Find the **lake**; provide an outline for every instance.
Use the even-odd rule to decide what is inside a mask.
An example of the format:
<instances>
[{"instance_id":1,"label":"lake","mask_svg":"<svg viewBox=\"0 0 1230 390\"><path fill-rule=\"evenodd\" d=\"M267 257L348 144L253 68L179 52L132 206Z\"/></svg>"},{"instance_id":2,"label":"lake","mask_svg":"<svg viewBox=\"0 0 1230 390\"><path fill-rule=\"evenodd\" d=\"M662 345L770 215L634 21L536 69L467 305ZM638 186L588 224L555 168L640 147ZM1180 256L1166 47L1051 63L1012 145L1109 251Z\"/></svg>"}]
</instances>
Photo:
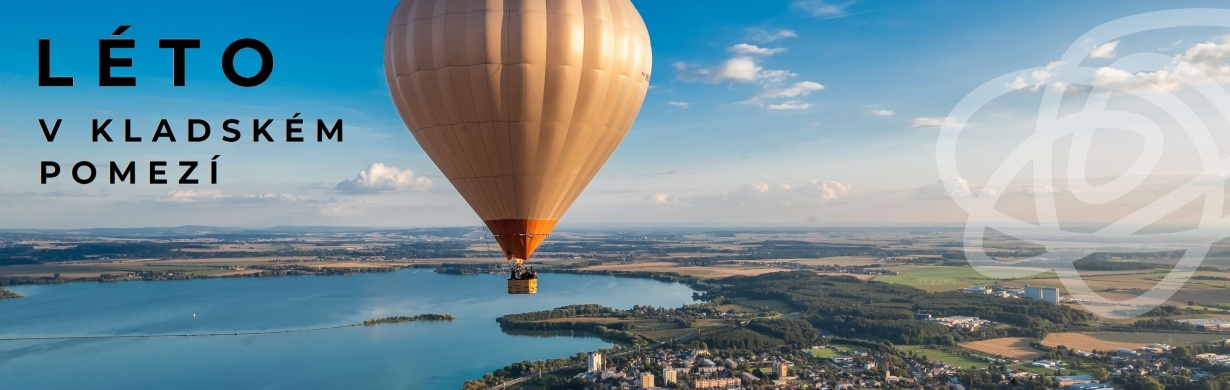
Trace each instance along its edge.
<instances>
[{"instance_id":1,"label":"lake","mask_svg":"<svg viewBox=\"0 0 1230 390\"><path fill-rule=\"evenodd\" d=\"M693 290L683 285L649 280L585 275L543 274L537 295L507 295L503 275L443 275L419 268L394 272L333 276L218 279L154 282L95 283L10 287L26 298L0 300L0 338L54 336L224 333L298 329L346 325L372 318L429 313L452 313L457 319L451 322L414 322L298 333L234 336L0 341L0 388L330 388L456 389L464 382L518 361L563 357L612 345L592 337L538 337L503 334L495 320L498 316L592 302L626 310L635 304L674 307L690 302Z\"/></svg>"}]
</instances>

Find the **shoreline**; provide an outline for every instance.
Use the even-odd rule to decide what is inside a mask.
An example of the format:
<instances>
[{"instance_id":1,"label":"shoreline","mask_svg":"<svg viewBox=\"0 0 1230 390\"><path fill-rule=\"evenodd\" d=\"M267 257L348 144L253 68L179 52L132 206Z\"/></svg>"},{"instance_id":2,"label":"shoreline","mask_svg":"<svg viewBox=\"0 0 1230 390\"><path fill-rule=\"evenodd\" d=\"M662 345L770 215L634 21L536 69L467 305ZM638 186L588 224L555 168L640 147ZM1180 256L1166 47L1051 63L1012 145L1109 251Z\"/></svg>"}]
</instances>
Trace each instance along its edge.
<instances>
[{"instance_id":1,"label":"shoreline","mask_svg":"<svg viewBox=\"0 0 1230 390\"><path fill-rule=\"evenodd\" d=\"M157 273L139 272L118 277L110 277L106 275L95 277L11 277L3 280L4 284L0 284L0 291L7 291L5 287L56 285L80 283L159 282L218 279L263 278L303 276L347 276L360 273L396 272L405 269L425 269L439 267L435 263L415 263L413 264L387 264L369 267L330 267L284 266L275 267L255 266L248 268L262 272L238 274L210 275L199 275L177 269ZM0 300L4 298L0 292Z\"/></svg>"},{"instance_id":2,"label":"shoreline","mask_svg":"<svg viewBox=\"0 0 1230 390\"><path fill-rule=\"evenodd\" d=\"M12 341L11 345L17 345L22 342L51 342L63 340L101 341L107 339L176 338L201 337L254 336L313 332L372 326L359 323L300 329L289 329L253 332L239 332L231 331L191 333L183 332L177 332L170 334L149 334L145 335L133 334L91 335L43 335L31 337L0 337L0 345L7 341ZM594 334L583 332L576 332L573 337L596 340L601 340L603 345L595 347L600 348L609 348L610 344L623 345L619 340L611 340L600 334ZM473 376L462 375L457 377L455 386L460 387L467 381L472 380L482 375L481 373ZM605 276L616 277L625 275L588 274L587 272L574 272L564 271L558 273L582 276ZM499 322L491 321L488 326L494 326L497 331L504 334L514 334L517 330L507 330L499 326ZM537 337L566 338L570 335L557 335L552 332L537 332ZM547 360L569 355L568 353L546 354L541 356L540 360ZM483 274L471 275L460 275L432 272L441 277L454 276L480 276L487 277L496 276ZM399 271L408 268L434 269L436 265L413 267L402 267L394 271ZM489 370L496 370L510 361L491 366ZM588 352L590 348L582 347L576 350ZM398 323L402 321L388 320L387 323ZM632 279L649 279L651 278L634 277ZM376 320L382 325L387 321ZM335 333L325 336L332 338ZM681 297L686 302L689 298ZM308 334L307 337L317 337ZM369 324L373 320L366 320ZM391 274L385 276L395 276Z\"/></svg>"},{"instance_id":3,"label":"shoreline","mask_svg":"<svg viewBox=\"0 0 1230 390\"><path fill-rule=\"evenodd\" d=\"M429 321L451 321L455 319L449 314L421 314L413 316L398 316L367 320L353 324L313 328L270 331L246 332L226 332L140 335L56 336L24 337L0 337L0 342L11 341L115 339L193 337L254 336L314 332L406 322ZM158 279L98 280L99 278L86 278L62 279L52 283L29 283L16 285L44 285L92 282L105 283L135 281L158 282L163 281L293 276L347 276L355 273L378 272L393 272L409 269L432 269L433 273L456 276L472 276L483 275L488 273L466 273L440 272L442 264L421 263L379 267L357 268L358 272L335 272L312 274L289 274L267 275L260 273L240 275L212 276L196 276L180 279ZM603 276L656 281L666 283L679 283L693 290L694 298L705 290L705 282L700 278L671 272L639 271L584 270L572 268L544 268L541 274L568 274L586 276ZM572 330L589 338L593 338L619 345L623 342L629 341L626 333L612 338L602 332ZM497 320L497 325L503 333L522 331L550 334L552 330L535 330L507 328ZM566 360L570 357L546 358L546 360ZM463 384L475 380L475 378L464 379ZM561 335L551 335L547 337L565 337ZM657 343L649 343L650 347Z\"/></svg>"},{"instance_id":4,"label":"shoreline","mask_svg":"<svg viewBox=\"0 0 1230 390\"><path fill-rule=\"evenodd\" d=\"M256 273L220 275L194 275L181 270L170 270L166 272L180 272L172 278L160 277L139 278L135 277L122 277L109 278L104 276L72 278L64 277L42 277L38 278L26 277L4 279L8 284L0 284L0 299L25 297L19 293L6 289L6 287L41 286L87 283L158 282L221 279L267 278L305 276L347 276L363 273L373 273L394 272L410 269L428 269L437 274L459 276L502 275L503 272L487 272L463 273L441 266L449 263L422 263L406 264L402 263L368 267L317 267L297 266L293 268L266 269L254 268L264 271ZM702 278L673 272L644 271L587 270L568 267L543 267L541 274L564 274L612 277L659 281L669 283L678 283L697 290L706 283ZM17 296L5 296L6 292Z\"/></svg>"},{"instance_id":5,"label":"shoreline","mask_svg":"<svg viewBox=\"0 0 1230 390\"><path fill-rule=\"evenodd\" d=\"M452 321L456 318L450 314L422 314L411 316L396 316L373 319L351 324L311 328L262 331L232 332L188 333L171 334L119 335L39 336L35 337L0 337L0 342L7 341L67 340L94 339L154 338L183 337L209 337L267 335L314 332L359 327L364 327L385 324L412 322Z\"/></svg>"}]
</instances>

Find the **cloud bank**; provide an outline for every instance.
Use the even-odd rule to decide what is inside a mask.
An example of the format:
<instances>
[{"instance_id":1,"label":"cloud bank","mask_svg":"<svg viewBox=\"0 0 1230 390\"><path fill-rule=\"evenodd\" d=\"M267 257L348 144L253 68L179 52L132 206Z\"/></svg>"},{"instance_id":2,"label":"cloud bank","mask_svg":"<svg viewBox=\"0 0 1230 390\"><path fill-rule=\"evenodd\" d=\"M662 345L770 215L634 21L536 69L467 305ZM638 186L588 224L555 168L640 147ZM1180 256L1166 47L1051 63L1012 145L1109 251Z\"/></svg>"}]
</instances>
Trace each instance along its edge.
<instances>
[{"instance_id":1,"label":"cloud bank","mask_svg":"<svg viewBox=\"0 0 1230 390\"><path fill-rule=\"evenodd\" d=\"M417 175L410 169L401 169L380 163L373 163L366 170L362 171L353 179L340 182L334 187L337 191L348 194L366 194L406 190L421 191L430 190L433 186L432 180Z\"/></svg>"}]
</instances>

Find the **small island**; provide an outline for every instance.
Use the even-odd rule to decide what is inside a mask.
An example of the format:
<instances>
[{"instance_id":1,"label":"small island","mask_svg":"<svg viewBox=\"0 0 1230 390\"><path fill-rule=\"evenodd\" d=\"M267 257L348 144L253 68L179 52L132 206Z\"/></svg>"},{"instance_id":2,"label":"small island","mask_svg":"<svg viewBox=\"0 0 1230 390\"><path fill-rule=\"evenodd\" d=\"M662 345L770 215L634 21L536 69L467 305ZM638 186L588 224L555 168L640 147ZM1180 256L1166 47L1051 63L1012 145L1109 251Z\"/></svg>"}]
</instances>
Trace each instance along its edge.
<instances>
[{"instance_id":1,"label":"small island","mask_svg":"<svg viewBox=\"0 0 1230 390\"><path fill-rule=\"evenodd\" d=\"M3 288L0 288L0 299L16 298L20 298L24 296L16 292L10 291Z\"/></svg>"},{"instance_id":2,"label":"small island","mask_svg":"<svg viewBox=\"0 0 1230 390\"><path fill-rule=\"evenodd\" d=\"M445 313L447 314L423 314L412 316L393 316L367 320L361 323L362 326L370 326L379 324L407 322L424 321L451 321L455 319L453 315Z\"/></svg>"}]
</instances>

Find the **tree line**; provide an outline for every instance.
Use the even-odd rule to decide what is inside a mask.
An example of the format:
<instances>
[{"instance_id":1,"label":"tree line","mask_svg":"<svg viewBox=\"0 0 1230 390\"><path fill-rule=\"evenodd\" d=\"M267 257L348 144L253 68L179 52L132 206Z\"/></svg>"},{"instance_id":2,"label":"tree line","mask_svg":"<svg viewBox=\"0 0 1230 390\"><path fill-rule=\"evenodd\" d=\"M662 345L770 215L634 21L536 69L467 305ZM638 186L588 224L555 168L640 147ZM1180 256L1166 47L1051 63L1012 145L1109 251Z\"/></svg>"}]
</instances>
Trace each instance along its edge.
<instances>
[{"instance_id":1,"label":"tree line","mask_svg":"<svg viewBox=\"0 0 1230 390\"><path fill-rule=\"evenodd\" d=\"M932 293L908 286L861 280L846 276L825 276L805 271L767 273L759 276L735 276L712 282L717 285L706 291L704 297L721 296L779 300L802 312L807 320L816 327L848 338L864 338L902 344L951 344L970 339L1004 335L1041 337L1050 332L1067 330L1086 326L1093 318L1092 314L1067 307L1034 300L1000 298L987 295L954 292ZM958 316L978 317L1010 326L1004 330L987 329L983 332L999 332L991 335L964 332L916 318L917 313L930 314L935 317Z\"/></svg>"}]
</instances>

